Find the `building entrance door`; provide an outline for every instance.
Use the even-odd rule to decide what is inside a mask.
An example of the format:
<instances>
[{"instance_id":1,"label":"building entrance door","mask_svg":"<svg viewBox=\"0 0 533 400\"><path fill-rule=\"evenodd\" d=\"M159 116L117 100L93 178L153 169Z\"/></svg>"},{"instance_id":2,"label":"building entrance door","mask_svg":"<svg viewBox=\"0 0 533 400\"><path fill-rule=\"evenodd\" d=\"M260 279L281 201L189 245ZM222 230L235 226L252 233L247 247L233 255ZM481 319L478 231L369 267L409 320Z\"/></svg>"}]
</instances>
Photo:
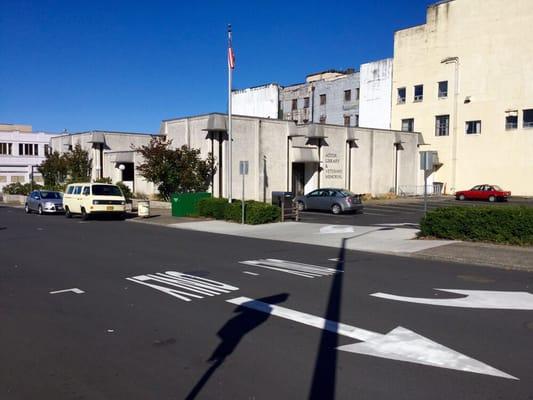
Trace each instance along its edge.
<instances>
[{"instance_id":1,"label":"building entrance door","mask_svg":"<svg viewBox=\"0 0 533 400\"><path fill-rule=\"evenodd\" d=\"M292 163L292 191L295 196L304 195L305 189L305 163Z\"/></svg>"}]
</instances>

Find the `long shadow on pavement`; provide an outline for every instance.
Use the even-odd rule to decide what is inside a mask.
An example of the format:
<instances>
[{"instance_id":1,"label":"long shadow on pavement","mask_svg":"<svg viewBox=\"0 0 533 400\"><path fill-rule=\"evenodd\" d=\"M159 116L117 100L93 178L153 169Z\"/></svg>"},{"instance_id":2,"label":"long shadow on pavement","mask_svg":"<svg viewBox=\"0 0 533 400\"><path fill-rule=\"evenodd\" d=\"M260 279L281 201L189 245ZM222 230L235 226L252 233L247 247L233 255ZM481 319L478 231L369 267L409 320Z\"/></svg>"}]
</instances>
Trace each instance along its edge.
<instances>
[{"instance_id":1,"label":"long shadow on pavement","mask_svg":"<svg viewBox=\"0 0 533 400\"><path fill-rule=\"evenodd\" d=\"M213 362L210 368L204 374L187 396L187 400L195 399L213 374L224 362L227 357L232 354L243 337L249 332L256 328L263 323L270 317L270 313L256 311L246 307L246 303L237 307L234 312L239 314L230 320L219 330L217 334L222 341L214 351L208 361ZM289 296L286 292L272 296L261 298L256 300L264 303L273 304L281 303L287 300Z\"/></svg>"}]
</instances>

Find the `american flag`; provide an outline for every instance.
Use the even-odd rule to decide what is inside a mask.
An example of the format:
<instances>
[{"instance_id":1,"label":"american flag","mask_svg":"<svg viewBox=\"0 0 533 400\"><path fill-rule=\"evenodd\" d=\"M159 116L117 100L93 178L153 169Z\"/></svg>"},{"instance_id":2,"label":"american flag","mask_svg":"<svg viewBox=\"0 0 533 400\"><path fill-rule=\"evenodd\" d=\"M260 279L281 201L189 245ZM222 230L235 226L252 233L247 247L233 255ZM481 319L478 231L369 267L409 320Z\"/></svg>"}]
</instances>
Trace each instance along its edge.
<instances>
[{"instance_id":1,"label":"american flag","mask_svg":"<svg viewBox=\"0 0 533 400\"><path fill-rule=\"evenodd\" d=\"M234 69L235 67L235 56L232 45L232 39L231 24L228 28L228 65L230 69Z\"/></svg>"}]
</instances>

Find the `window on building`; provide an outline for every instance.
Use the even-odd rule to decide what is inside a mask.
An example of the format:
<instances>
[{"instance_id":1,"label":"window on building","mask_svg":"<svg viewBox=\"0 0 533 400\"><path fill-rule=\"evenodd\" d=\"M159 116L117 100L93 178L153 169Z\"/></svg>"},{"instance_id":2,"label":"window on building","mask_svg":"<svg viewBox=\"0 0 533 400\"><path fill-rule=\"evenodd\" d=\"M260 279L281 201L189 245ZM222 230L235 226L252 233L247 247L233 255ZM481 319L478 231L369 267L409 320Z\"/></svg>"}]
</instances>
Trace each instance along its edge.
<instances>
[{"instance_id":1,"label":"window on building","mask_svg":"<svg viewBox=\"0 0 533 400\"><path fill-rule=\"evenodd\" d=\"M0 143L0 155L12 155L12 143Z\"/></svg>"},{"instance_id":2,"label":"window on building","mask_svg":"<svg viewBox=\"0 0 533 400\"><path fill-rule=\"evenodd\" d=\"M11 183L24 183L25 181L25 176L11 176Z\"/></svg>"},{"instance_id":3,"label":"window on building","mask_svg":"<svg viewBox=\"0 0 533 400\"><path fill-rule=\"evenodd\" d=\"M408 118L410 119L402 119L401 130L405 132L414 132L414 119L412 118Z\"/></svg>"},{"instance_id":4,"label":"window on building","mask_svg":"<svg viewBox=\"0 0 533 400\"><path fill-rule=\"evenodd\" d=\"M518 128L518 113L516 112L512 112L514 113L508 113L508 115L506 115L505 124L506 131L507 130L513 130Z\"/></svg>"},{"instance_id":5,"label":"window on building","mask_svg":"<svg viewBox=\"0 0 533 400\"><path fill-rule=\"evenodd\" d=\"M45 144L44 147L44 151L45 155L47 155L52 154L52 150L50 146L47 144Z\"/></svg>"},{"instance_id":6,"label":"window on building","mask_svg":"<svg viewBox=\"0 0 533 400\"><path fill-rule=\"evenodd\" d=\"M310 98L309 97L305 97L304 100L304 108L309 108L310 100Z\"/></svg>"},{"instance_id":7,"label":"window on building","mask_svg":"<svg viewBox=\"0 0 533 400\"><path fill-rule=\"evenodd\" d=\"M466 121L465 130L466 134L480 134L481 132L481 121Z\"/></svg>"},{"instance_id":8,"label":"window on building","mask_svg":"<svg viewBox=\"0 0 533 400\"><path fill-rule=\"evenodd\" d=\"M449 115L441 115L435 117L435 135L438 136L448 136L449 134Z\"/></svg>"},{"instance_id":9,"label":"window on building","mask_svg":"<svg viewBox=\"0 0 533 400\"><path fill-rule=\"evenodd\" d=\"M351 101L351 90L345 90L344 93L344 101Z\"/></svg>"},{"instance_id":10,"label":"window on building","mask_svg":"<svg viewBox=\"0 0 533 400\"><path fill-rule=\"evenodd\" d=\"M38 144L34 144L34 149L33 154L36 156L40 155L39 154L38 148Z\"/></svg>"},{"instance_id":11,"label":"window on building","mask_svg":"<svg viewBox=\"0 0 533 400\"><path fill-rule=\"evenodd\" d=\"M423 85L415 85L414 88L414 100L415 102L419 102L423 101Z\"/></svg>"},{"instance_id":12,"label":"window on building","mask_svg":"<svg viewBox=\"0 0 533 400\"><path fill-rule=\"evenodd\" d=\"M355 91L355 100L359 100L360 98L360 88L356 88Z\"/></svg>"},{"instance_id":13,"label":"window on building","mask_svg":"<svg viewBox=\"0 0 533 400\"><path fill-rule=\"evenodd\" d=\"M19 155L28 155L33 156L33 155L37 156L38 154L38 144L19 143Z\"/></svg>"},{"instance_id":14,"label":"window on building","mask_svg":"<svg viewBox=\"0 0 533 400\"><path fill-rule=\"evenodd\" d=\"M326 94L321 94L320 97L320 105L325 105L326 103Z\"/></svg>"},{"instance_id":15,"label":"window on building","mask_svg":"<svg viewBox=\"0 0 533 400\"><path fill-rule=\"evenodd\" d=\"M345 115L344 118L344 126L350 126L350 121L351 123L350 119L351 121L350 115Z\"/></svg>"},{"instance_id":16,"label":"window on building","mask_svg":"<svg viewBox=\"0 0 533 400\"><path fill-rule=\"evenodd\" d=\"M406 88L404 87L400 88L398 88L397 103L400 104L404 104L406 101Z\"/></svg>"},{"instance_id":17,"label":"window on building","mask_svg":"<svg viewBox=\"0 0 533 400\"><path fill-rule=\"evenodd\" d=\"M447 98L448 96L448 81L440 81L442 82L438 82L438 98Z\"/></svg>"},{"instance_id":18,"label":"window on building","mask_svg":"<svg viewBox=\"0 0 533 400\"><path fill-rule=\"evenodd\" d=\"M533 128L533 109L526 109L524 110L523 111L523 128Z\"/></svg>"},{"instance_id":19,"label":"window on building","mask_svg":"<svg viewBox=\"0 0 533 400\"><path fill-rule=\"evenodd\" d=\"M321 124L325 124L326 122L326 115L321 115L319 121Z\"/></svg>"},{"instance_id":20,"label":"window on building","mask_svg":"<svg viewBox=\"0 0 533 400\"><path fill-rule=\"evenodd\" d=\"M359 125L359 116L357 113L355 116L355 124L354 124L357 128Z\"/></svg>"},{"instance_id":21,"label":"window on building","mask_svg":"<svg viewBox=\"0 0 533 400\"><path fill-rule=\"evenodd\" d=\"M297 99L292 99L292 104L291 108L293 111L298 109Z\"/></svg>"}]
</instances>

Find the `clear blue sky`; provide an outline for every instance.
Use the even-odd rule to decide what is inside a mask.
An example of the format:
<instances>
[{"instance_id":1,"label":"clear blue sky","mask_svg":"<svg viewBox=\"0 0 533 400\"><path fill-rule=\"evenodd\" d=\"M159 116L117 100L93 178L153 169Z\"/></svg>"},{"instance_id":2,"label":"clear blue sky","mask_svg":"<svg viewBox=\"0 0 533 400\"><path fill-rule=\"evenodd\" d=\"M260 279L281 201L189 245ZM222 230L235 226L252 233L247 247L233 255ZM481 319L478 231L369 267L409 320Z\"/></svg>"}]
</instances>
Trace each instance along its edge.
<instances>
[{"instance_id":1,"label":"clear blue sky","mask_svg":"<svg viewBox=\"0 0 533 400\"><path fill-rule=\"evenodd\" d=\"M162 119L226 110L227 86L226 55L226 23L233 23L236 64L233 88L242 88L270 82L285 84L300 82L311 72L334 68L358 67L361 63L393 56L393 31L425 22L426 6L434 2L429 0L321 1L196 1L154 1L0 0L0 122L30 124L37 130L56 132L66 128L70 132L95 129L147 132L157 132Z\"/></svg>"}]
</instances>

